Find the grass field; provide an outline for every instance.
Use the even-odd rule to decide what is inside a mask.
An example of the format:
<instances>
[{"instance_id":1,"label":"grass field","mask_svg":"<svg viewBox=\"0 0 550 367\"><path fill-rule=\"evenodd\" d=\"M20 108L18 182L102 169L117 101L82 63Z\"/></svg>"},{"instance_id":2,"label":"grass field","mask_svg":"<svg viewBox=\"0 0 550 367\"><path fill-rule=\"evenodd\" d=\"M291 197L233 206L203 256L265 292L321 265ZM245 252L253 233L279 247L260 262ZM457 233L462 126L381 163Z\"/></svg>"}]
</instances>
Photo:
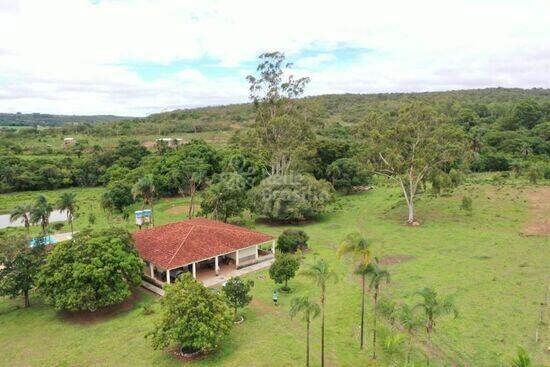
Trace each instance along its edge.
<instances>
[{"instance_id":1,"label":"grass field","mask_svg":"<svg viewBox=\"0 0 550 367\"><path fill-rule=\"evenodd\" d=\"M444 318L438 322L432 350L432 365L508 366L518 344L526 347L539 365L550 365L550 356L544 353L550 340L548 326L539 328L541 342L535 344L534 337L541 310L547 315L547 309L541 309L550 273L550 244L548 236L525 237L521 235L522 228L530 219L529 203L526 199L527 187L483 185L466 185L449 197L425 198L418 203L418 216L422 223L420 227L403 226L405 211L397 190L382 187L365 194L340 197L333 206L333 210L318 221L299 226L310 235L310 250L305 257L307 262L319 257L327 258L339 274L340 281L327 289L327 366L343 366L388 365L383 355L376 364L370 360L371 345L363 353L358 350L360 283L351 273L350 264L335 257L337 244L351 231L362 231L374 240L376 254L382 258L390 256L403 261L388 266L393 280L381 293L399 302L416 303L415 291L426 286L434 287L443 295L454 295L460 314L458 318ZM182 363L166 352L154 351L143 336L150 330L159 313L143 316L139 305L152 302L158 310L158 298L139 290L139 300L118 313L90 322L68 318L43 305L34 297L31 309L13 309L21 300L0 300L0 353L3 363L12 366L176 366ZM271 300L274 285L264 271L248 276L255 281L254 300L245 312L246 322L236 326L219 351L202 360L188 364L199 366L289 366L304 365L305 327L299 320L291 320L288 315L289 300L295 295L309 294L318 298L318 291L302 275L291 281L292 294L280 296L280 306L273 306ZM109 225L105 215L95 206L102 189L86 189L79 191L82 211L90 210L97 213L97 227ZM182 218L185 214L174 208L184 204L184 199L163 200L156 206L157 224ZM18 201L30 199L30 194L1 195L0 211L6 211ZM313 322L312 348L314 366L319 365L319 320ZM458 207L465 192L473 197L473 213L469 216ZM257 224L255 228L276 235L288 227ZM415 338L416 348L415 358L421 361L424 337L420 332ZM77 229L88 223L84 212L77 222ZM372 307L368 304L367 325L372 323ZM56 191L46 193L53 198L60 194Z\"/></svg>"}]
</instances>

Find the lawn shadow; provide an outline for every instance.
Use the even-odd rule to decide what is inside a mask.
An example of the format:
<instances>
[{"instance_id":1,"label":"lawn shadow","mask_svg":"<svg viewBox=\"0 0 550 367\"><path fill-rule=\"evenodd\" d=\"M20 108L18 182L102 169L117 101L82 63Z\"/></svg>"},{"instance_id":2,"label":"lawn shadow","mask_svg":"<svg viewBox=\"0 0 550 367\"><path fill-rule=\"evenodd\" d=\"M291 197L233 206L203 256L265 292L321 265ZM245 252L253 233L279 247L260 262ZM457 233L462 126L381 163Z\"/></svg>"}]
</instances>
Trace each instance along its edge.
<instances>
[{"instance_id":1,"label":"lawn shadow","mask_svg":"<svg viewBox=\"0 0 550 367\"><path fill-rule=\"evenodd\" d=\"M63 311L59 311L58 314L63 321L80 325L89 325L108 321L123 314L127 313L136 308L139 304L143 297L143 292L138 289L135 289L130 297L121 303L103 308L92 312L88 311L79 311L75 312Z\"/></svg>"}]
</instances>

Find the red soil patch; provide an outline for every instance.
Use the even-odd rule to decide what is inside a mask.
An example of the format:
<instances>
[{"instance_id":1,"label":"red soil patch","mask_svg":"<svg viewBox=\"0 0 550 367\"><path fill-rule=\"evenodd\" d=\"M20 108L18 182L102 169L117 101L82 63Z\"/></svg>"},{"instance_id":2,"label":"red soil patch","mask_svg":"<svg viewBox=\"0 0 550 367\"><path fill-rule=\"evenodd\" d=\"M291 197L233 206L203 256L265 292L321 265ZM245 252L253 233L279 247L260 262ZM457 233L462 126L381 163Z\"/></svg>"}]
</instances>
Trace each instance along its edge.
<instances>
[{"instance_id":1,"label":"red soil patch","mask_svg":"<svg viewBox=\"0 0 550 367\"><path fill-rule=\"evenodd\" d=\"M60 312L60 315L63 320L77 324L86 325L109 320L122 313L128 312L134 308L136 303L140 300L142 295L141 291L136 290L129 298L120 304L107 307L93 312L85 311L72 312L64 311Z\"/></svg>"},{"instance_id":2,"label":"red soil patch","mask_svg":"<svg viewBox=\"0 0 550 367\"><path fill-rule=\"evenodd\" d=\"M411 260L415 257L411 256L405 255L396 255L394 256L385 256L380 259L379 260L379 264L384 265L392 265L399 264L399 263Z\"/></svg>"},{"instance_id":3,"label":"red soil patch","mask_svg":"<svg viewBox=\"0 0 550 367\"><path fill-rule=\"evenodd\" d=\"M550 235L550 187L540 187L527 192L526 196L530 204L530 219L523 229L522 234L529 236L535 235L546 236Z\"/></svg>"}]
</instances>

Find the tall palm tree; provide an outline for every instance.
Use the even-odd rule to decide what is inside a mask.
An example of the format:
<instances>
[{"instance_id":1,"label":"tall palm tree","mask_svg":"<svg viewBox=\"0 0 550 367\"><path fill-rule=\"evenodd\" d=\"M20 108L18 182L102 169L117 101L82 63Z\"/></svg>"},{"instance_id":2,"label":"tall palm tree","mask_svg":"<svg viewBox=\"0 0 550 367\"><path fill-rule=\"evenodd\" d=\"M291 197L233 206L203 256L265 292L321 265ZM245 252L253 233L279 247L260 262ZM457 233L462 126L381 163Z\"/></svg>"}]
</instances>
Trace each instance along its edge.
<instances>
[{"instance_id":1,"label":"tall palm tree","mask_svg":"<svg viewBox=\"0 0 550 367\"><path fill-rule=\"evenodd\" d=\"M30 213L32 209L32 205L28 203L24 203L15 207L10 214L10 221L13 222L21 219L23 221L26 231L26 237L28 241L30 234L30 230L31 220Z\"/></svg>"},{"instance_id":2,"label":"tall palm tree","mask_svg":"<svg viewBox=\"0 0 550 367\"><path fill-rule=\"evenodd\" d=\"M319 259L314 264L310 264L304 271L303 274L308 277L320 288L321 292L320 302L321 304L321 367L324 367L324 357L325 335L325 313L326 291L326 287L329 282L337 282L337 275L330 267L327 261L323 259Z\"/></svg>"},{"instance_id":3,"label":"tall palm tree","mask_svg":"<svg viewBox=\"0 0 550 367\"><path fill-rule=\"evenodd\" d=\"M415 330L420 327L422 322L415 311L415 309L406 304L404 304L399 308L398 315L399 322L402 326L409 334L409 338L407 350L407 366L410 362L410 358L412 347L412 335Z\"/></svg>"},{"instance_id":4,"label":"tall palm tree","mask_svg":"<svg viewBox=\"0 0 550 367\"><path fill-rule=\"evenodd\" d=\"M431 333L435 330L436 320L439 317L453 313L456 318L458 315L458 311L451 297L447 297L443 299L438 297L437 292L433 289L427 287L415 293L423 299L416 304L415 308L422 310L426 318L425 329L428 337L428 341L431 345ZM428 360L428 366L429 364L429 358Z\"/></svg>"},{"instance_id":5,"label":"tall palm tree","mask_svg":"<svg viewBox=\"0 0 550 367\"><path fill-rule=\"evenodd\" d=\"M44 237L47 233L47 228L49 224L49 219L50 215L53 210L52 206L47 200L45 196L40 195L35 202L32 207L30 214L31 223L40 223Z\"/></svg>"},{"instance_id":6,"label":"tall palm tree","mask_svg":"<svg viewBox=\"0 0 550 367\"><path fill-rule=\"evenodd\" d=\"M310 367L310 324L311 320L317 317L320 312L320 308L318 304L310 300L307 296L293 298L291 302L290 315L292 319L295 316L300 313L302 314L302 318L306 323L306 367Z\"/></svg>"},{"instance_id":7,"label":"tall palm tree","mask_svg":"<svg viewBox=\"0 0 550 367\"><path fill-rule=\"evenodd\" d=\"M71 229L71 234L75 233L74 232L73 227L73 222L78 206L76 200L76 193L68 192L62 194L57 203L57 209L61 212L66 212L67 217L67 221L69 222Z\"/></svg>"},{"instance_id":8,"label":"tall palm tree","mask_svg":"<svg viewBox=\"0 0 550 367\"><path fill-rule=\"evenodd\" d=\"M376 359L376 348L377 326L377 320L378 316L377 313L378 299L380 292L380 287L383 281L389 284L390 278L390 273L386 270L380 267L378 263L374 262L367 265L359 265L357 269L356 268L356 273L366 277L370 279L369 284L369 288L372 292L374 304L373 336L373 359Z\"/></svg>"},{"instance_id":9,"label":"tall palm tree","mask_svg":"<svg viewBox=\"0 0 550 367\"><path fill-rule=\"evenodd\" d=\"M371 241L357 233L353 233L348 235L340 245L338 252L339 256L350 255L355 263L359 266L364 265L368 265L372 260ZM365 304L365 288L366 290L365 274L358 273L361 277L362 290L361 305L361 316L360 339L360 349L363 349L364 345L364 326Z\"/></svg>"},{"instance_id":10,"label":"tall palm tree","mask_svg":"<svg viewBox=\"0 0 550 367\"><path fill-rule=\"evenodd\" d=\"M144 204L150 205L151 209L151 223L154 227L154 215L153 210L154 200L156 195L156 191L152 175L146 175L138 180L134 186L132 190L133 195L134 199L140 197L143 199Z\"/></svg>"}]
</instances>

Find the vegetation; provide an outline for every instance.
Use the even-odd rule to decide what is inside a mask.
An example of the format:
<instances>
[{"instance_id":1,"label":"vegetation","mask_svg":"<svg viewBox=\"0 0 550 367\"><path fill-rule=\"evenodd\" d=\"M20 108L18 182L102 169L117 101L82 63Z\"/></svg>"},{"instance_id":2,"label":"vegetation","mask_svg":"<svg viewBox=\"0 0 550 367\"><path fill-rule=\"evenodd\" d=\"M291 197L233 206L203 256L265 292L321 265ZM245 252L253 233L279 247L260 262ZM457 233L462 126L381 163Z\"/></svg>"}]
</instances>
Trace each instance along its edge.
<instances>
[{"instance_id":1,"label":"vegetation","mask_svg":"<svg viewBox=\"0 0 550 367\"><path fill-rule=\"evenodd\" d=\"M277 240L277 250L287 253L288 252L293 253L299 250L303 251L303 250L307 249L307 242L309 239L309 237L303 230L289 229L284 231L279 236Z\"/></svg>"},{"instance_id":2,"label":"vegetation","mask_svg":"<svg viewBox=\"0 0 550 367\"><path fill-rule=\"evenodd\" d=\"M56 208L61 212L65 212L67 217L67 221L70 225L71 233L74 233L73 225L73 221L77 211L78 207L76 200L76 194L71 192L66 192L61 195L57 203Z\"/></svg>"},{"instance_id":3,"label":"vegetation","mask_svg":"<svg viewBox=\"0 0 550 367\"><path fill-rule=\"evenodd\" d=\"M242 308L250 303L252 299L250 292L254 285L254 282L249 280L243 280L238 277L234 277L226 282L222 289L228 303L234 310L234 318L237 322L237 312L238 308Z\"/></svg>"},{"instance_id":4,"label":"vegetation","mask_svg":"<svg viewBox=\"0 0 550 367\"><path fill-rule=\"evenodd\" d=\"M294 278L300 266L300 259L296 255L285 253L277 253L274 261L269 270L269 277L273 280L278 284L283 284L282 290L289 292L291 290L288 286L288 280Z\"/></svg>"},{"instance_id":5,"label":"vegetation","mask_svg":"<svg viewBox=\"0 0 550 367\"><path fill-rule=\"evenodd\" d=\"M210 185L204 192L202 196L201 207L202 213L206 215L211 215L216 219L226 222L229 217L240 215L247 206L246 200L242 199L246 197L246 181L242 176L236 173L227 173L219 177L219 182Z\"/></svg>"},{"instance_id":6,"label":"vegetation","mask_svg":"<svg viewBox=\"0 0 550 367\"><path fill-rule=\"evenodd\" d=\"M310 325L311 321L317 317L320 312L320 306L311 300L306 296L293 298L291 303L290 312L291 317L294 317L299 314L302 314L302 318L306 323L306 366L309 367L310 365Z\"/></svg>"},{"instance_id":7,"label":"vegetation","mask_svg":"<svg viewBox=\"0 0 550 367\"><path fill-rule=\"evenodd\" d=\"M48 255L45 263L38 276L38 287L45 302L59 310L76 311L94 311L104 307L120 303L130 296L133 288L141 283L142 262L133 247L132 239L127 232L115 228L98 232L86 231L76 234L72 240L57 244Z\"/></svg>"},{"instance_id":8,"label":"vegetation","mask_svg":"<svg viewBox=\"0 0 550 367\"><path fill-rule=\"evenodd\" d=\"M223 337L231 331L232 322L231 311L221 295L211 292L186 272L178 281L167 287L165 296L161 302L161 308L162 316L155 328L148 336L156 349L163 349L176 343L185 352L194 352L198 351L207 352L219 347Z\"/></svg>"}]
</instances>

